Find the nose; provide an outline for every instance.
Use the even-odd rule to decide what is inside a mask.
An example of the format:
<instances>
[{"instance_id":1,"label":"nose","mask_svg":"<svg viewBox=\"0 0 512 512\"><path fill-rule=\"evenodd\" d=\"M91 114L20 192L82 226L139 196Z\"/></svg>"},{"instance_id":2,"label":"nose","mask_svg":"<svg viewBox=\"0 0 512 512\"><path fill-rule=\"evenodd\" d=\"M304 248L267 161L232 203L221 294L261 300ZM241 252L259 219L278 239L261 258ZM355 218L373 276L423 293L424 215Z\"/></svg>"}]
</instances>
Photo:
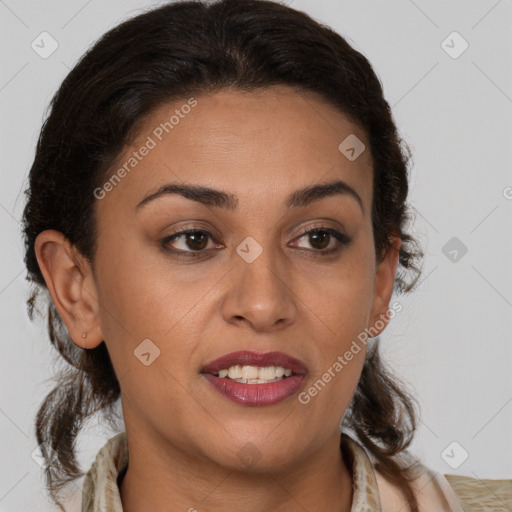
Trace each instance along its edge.
<instances>
[{"instance_id":1,"label":"nose","mask_svg":"<svg viewBox=\"0 0 512 512\"><path fill-rule=\"evenodd\" d=\"M223 301L221 309L224 320L228 323L238 325L246 324L255 331L264 332L279 330L287 327L294 323L298 314L297 303L290 274L286 269L284 261L280 264L277 260L277 255L270 250L263 250L255 260L250 262L236 254L233 270L228 274L229 283L228 290Z\"/></svg>"}]
</instances>

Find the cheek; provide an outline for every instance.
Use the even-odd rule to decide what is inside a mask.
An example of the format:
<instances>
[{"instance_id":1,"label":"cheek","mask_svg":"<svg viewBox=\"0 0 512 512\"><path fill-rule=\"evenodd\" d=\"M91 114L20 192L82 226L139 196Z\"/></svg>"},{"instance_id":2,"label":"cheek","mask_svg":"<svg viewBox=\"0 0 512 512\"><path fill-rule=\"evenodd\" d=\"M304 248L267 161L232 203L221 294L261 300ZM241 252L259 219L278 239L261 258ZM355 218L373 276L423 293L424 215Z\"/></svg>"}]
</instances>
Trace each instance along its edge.
<instances>
[{"instance_id":1,"label":"cheek","mask_svg":"<svg viewBox=\"0 0 512 512\"><path fill-rule=\"evenodd\" d=\"M308 303L311 309L318 313L313 330L315 346L311 352L315 354L307 386L299 398L299 403L309 408L310 417L322 418L321 423L326 432L338 425L352 398L359 381L366 354L366 342L365 331L369 322L372 294L372 281L354 268L352 272L347 272L351 277L341 281L333 275L323 288L323 294L309 294Z\"/></svg>"},{"instance_id":2,"label":"cheek","mask_svg":"<svg viewBox=\"0 0 512 512\"><path fill-rule=\"evenodd\" d=\"M346 253L346 258L342 258L339 265L332 266L327 276L315 280L322 285L305 287L304 300L309 310L315 313L315 337L318 357L311 376L313 381L320 380L319 386L325 399L317 402L319 407L328 407L331 399L334 403L347 405L357 384L365 358L367 337L365 331L369 324L373 298L375 266L372 241L367 237L365 241L360 240L354 250ZM314 279L309 276L310 284ZM323 391L324 383L327 390Z\"/></svg>"},{"instance_id":3,"label":"cheek","mask_svg":"<svg viewBox=\"0 0 512 512\"><path fill-rule=\"evenodd\" d=\"M135 230L130 234L129 226L122 226L105 229L105 234L99 243L97 256L98 266L98 283L103 316L106 324L115 330L126 330L128 335L137 339L141 337L160 336L172 326L173 318L181 313L187 306L187 297L182 292L183 288L177 286L174 278L175 270L166 264L165 258L156 247L148 248L148 242Z\"/></svg>"},{"instance_id":4,"label":"cheek","mask_svg":"<svg viewBox=\"0 0 512 512\"><path fill-rule=\"evenodd\" d=\"M371 302L371 286L364 286L359 282L336 286L333 278L328 287L325 287L322 295L308 295L308 307L316 313L315 326L313 330L317 354L316 363L312 373L312 377L335 382L345 381L341 388L350 387L349 383L353 380L357 380L365 357L366 346L364 334L369 322ZM335 373L336 379L332 378ZM329 376L324 374L330 372Z\"/></svg>"},{"instance_id":5,"label":"cheek","mask_svg":"<svg viewBox=\"0 0 512 512\"><path fill-rule=\"evenodd\" d=\"M200 265L179 265L158 251L145 248L120 248L114 244L115 250L110 252L105 249L101 255L104 263L99 270L100 315L102 331L117 375L130 374L131 381L138 380L140 387L155 389L157 376L170 389L175 379L184 383L194 378L196 367L201 363L200 352L208 323L216 317L222 286L215 286L226 270L220 267L213 271L199 271ZM148 351L157 356L152 366L145 367L137 356ZM217 339L218 333L207 331L206 338ZM132 385L124 381L121 385L126 389ZM118 253L124 253L125 257L118 257Z\"/></svg>"},{"instance_id":6,"label":"cheek","mask_svg":"<svg viewBox=\"0 0 512 512\"><path fill-rule=\"evenodd\" d=\"M302 293L305 304L318 311L334 338L341 333L345 335L354 335L367 326L370 315L373 298L375 277L375 266L373 254L371 249L372 245L358 239L357 245L343 253L338 262L325 268L324 272L312 271L304 274L307 281L302 288Z\"/></svg>"},{"instance_id":7,"label":"cheek","mask_svg":"<svg viewBox=\"0 0 512 512\"><path fill-rule=\"evenodd\" d=\"M122 245L125 241L121 239L98 251L98 278L99 313L102 332L118 374L123 374L142 363L136 358L137 349L144 340L151 340L151 344L146 343L162 362L170 350L170 340L179 335L182 324L188 322L187 314L193 307L201 290L194 289L184 286L174 278L175 270L165 265L165 259L161 257L158 261L146 251ZM177 360L185 358L186 352L192 348L186 343L177 343L172 346L173 357Z\"/></svg>"}]
</instances>

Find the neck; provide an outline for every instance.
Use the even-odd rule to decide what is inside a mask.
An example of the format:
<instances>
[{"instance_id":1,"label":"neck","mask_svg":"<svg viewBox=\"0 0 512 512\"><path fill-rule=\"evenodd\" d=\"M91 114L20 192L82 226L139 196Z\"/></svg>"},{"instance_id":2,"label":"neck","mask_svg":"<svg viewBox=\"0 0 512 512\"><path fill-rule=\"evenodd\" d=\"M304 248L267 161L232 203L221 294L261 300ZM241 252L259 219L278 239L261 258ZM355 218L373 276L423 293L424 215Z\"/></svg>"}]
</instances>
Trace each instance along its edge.
<instances>
[{"instance_id":1,"label":"neck","mask_svg":"<svg viewBox=\"0 0 512 512\"><path fill-rule=\"evenodd\" d=\"M352 501L352 476L340 449L339 435L329 440L323 447L312 456L294 465L292 470L282 473L264 474L247 471L231 471L207 460L202 461L192 460L177 448L166 444L165 450L140 441L140 437L128 436L129 454L129 465L120 484L120 493L124 512L141 512L145 510L158 510L198 512L206 510L213 512L242 509L247 512L262 512L270 510L277 512L303 512L307 510L334 510L338 512L350 512Z\"/></svg>"}]
</instances>

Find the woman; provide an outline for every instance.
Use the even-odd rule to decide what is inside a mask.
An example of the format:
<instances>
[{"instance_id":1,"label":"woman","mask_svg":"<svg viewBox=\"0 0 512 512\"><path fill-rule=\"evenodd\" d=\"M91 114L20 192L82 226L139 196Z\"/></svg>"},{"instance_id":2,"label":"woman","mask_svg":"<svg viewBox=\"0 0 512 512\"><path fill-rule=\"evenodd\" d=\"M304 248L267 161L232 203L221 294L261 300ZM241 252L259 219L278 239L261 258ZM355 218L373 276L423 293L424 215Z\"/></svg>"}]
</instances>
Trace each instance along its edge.
<instances>
[{"instance_id":1,"label":"woman","mask_svg":"<svg viewBox=\"0 0 512 512\"><path fill-rule=\"evenodd\" d=\"M407 454L416 426L415 401L384 368L378 353L378 336L401 307L391 293L410 291L418 278L421 249L407 231L408 154L399 137L379 81L368 61L340 36L303 13L274 2L224 0L216 3L184 2L165 5L122 23L102 37L67 76L52 102L51 111L43 127L31 172L24 222L27 269L36 287L29 303L32 311L39 289L48 305L50 338L68 364L36 417L37 438L46 448L48 489L57 504L62 487L82 474L75 459L74 444L84 420L100 410L110 423L119 398L126 428L107 442L84 478L82 511L207 510L461 511L461 503L447 480Z\"/></svg>"}]
</instances>

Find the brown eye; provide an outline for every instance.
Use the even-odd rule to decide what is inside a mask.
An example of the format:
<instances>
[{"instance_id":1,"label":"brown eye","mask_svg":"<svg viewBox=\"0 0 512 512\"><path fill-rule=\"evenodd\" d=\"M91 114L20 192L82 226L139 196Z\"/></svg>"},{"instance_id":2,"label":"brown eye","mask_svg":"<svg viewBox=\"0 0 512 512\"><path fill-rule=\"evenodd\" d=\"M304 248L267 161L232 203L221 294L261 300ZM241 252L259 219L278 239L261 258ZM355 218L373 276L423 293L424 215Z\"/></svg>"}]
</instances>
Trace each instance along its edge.
<instances>
[{"instance_id":1,"label":"brown eye","mask_svg":"<svg viewBox=\"0 0 512 512\"><path fill-rule=\"evenodd\" d=\"M348 245L352 240L342 233L330 228L318 227L304 232L298 239L299 242L305 238L313 248L313 252L324 255L336 252L340 249L342 245ZM328 249L330 241L334 241L334 247Z\"/></svg>"},{"instance_id":2,"label":"brown eye","mask_svg":"<svg viewBox=\"0 0 512 512\"><path fill-rule=\"evenodd\" d=\"M185 235L185 242L187 246L191 249L196 250L200 250L205 248L207 244L207 236L202 232L194 232Z\"/></svg>"},{"instance_id":3,"label":"brown eye","mask_svg":"<svg viewBox=\"0 0 512 512\"><path fill-rule=\"evenodd\" d=\"M162 240L161 245L165 250L175 254L187 256L199 256L196 253L204 252L207 247L209 239L212 239L212 235L206 231L194 229L178 232Z\"/></svg>"},{"instance_id":4,"label":"brown eye","mask_svg":"<svg viewBox=\"0 0 512 512\"><path fill-rule=\"evenodd\" d=\"M330 239L331 239L331 235L325 231L318 231L310 233L310 242L314 248L322 250L328 247Z\"/></svg>"}]
</instances>

